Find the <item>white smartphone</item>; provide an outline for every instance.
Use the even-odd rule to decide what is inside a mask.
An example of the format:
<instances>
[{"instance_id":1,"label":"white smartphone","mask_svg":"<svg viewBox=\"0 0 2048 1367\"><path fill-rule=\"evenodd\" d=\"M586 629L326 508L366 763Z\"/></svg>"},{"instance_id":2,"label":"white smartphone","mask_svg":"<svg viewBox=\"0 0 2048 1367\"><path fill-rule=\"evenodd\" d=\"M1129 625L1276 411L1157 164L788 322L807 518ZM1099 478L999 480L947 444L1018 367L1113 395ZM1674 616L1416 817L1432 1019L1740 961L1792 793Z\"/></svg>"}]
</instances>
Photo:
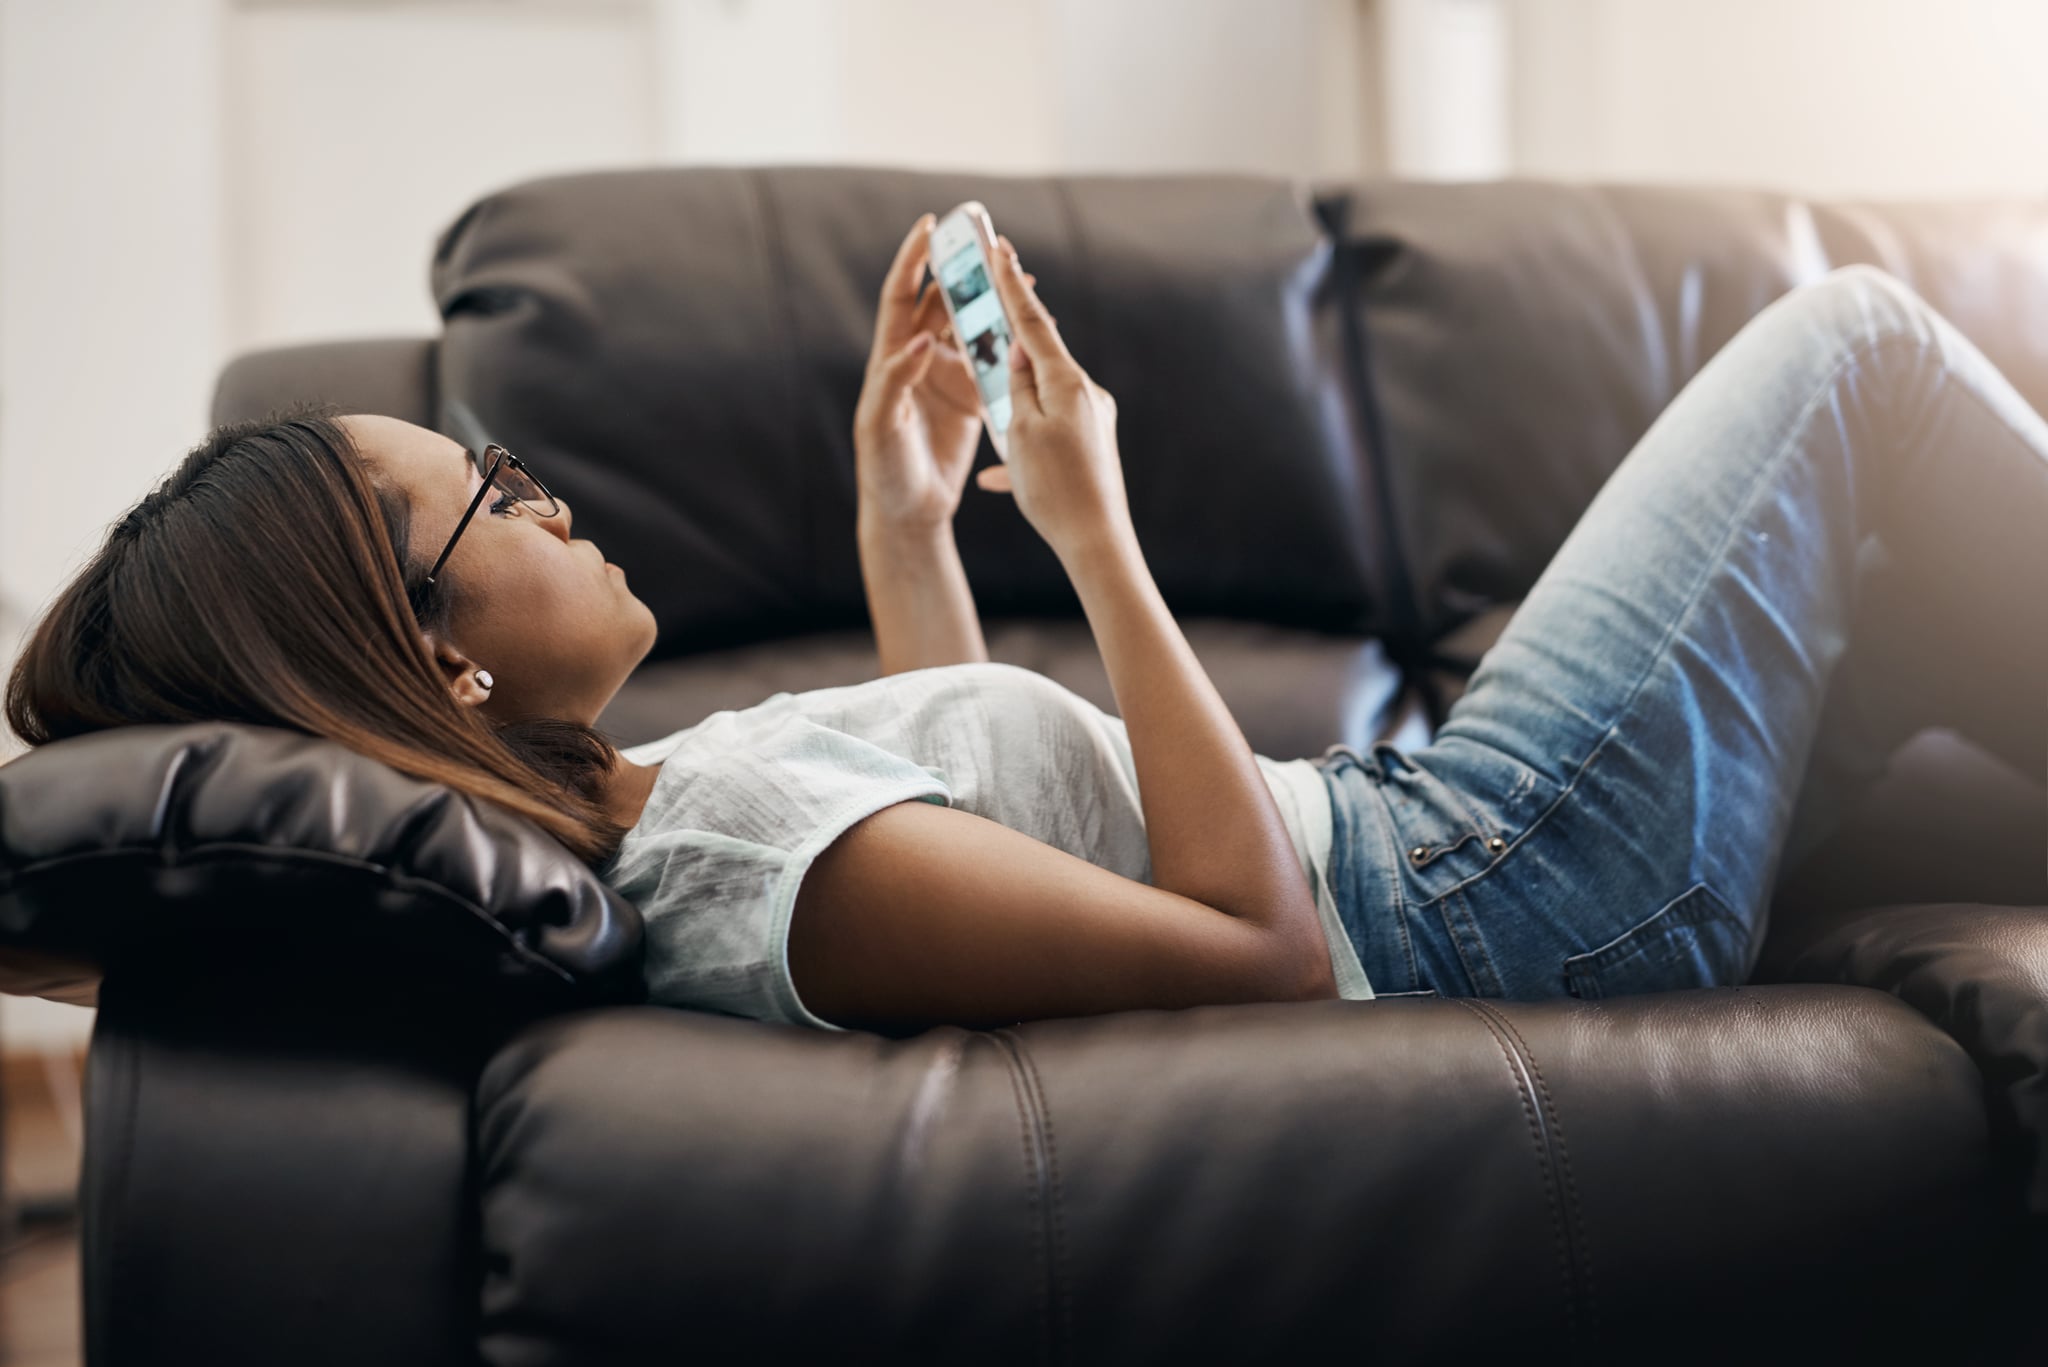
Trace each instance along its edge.
<instances>
[{"instance_id":1,"label":"white smartphone","mask_svg":"<svg viewBox=\"0 0 2048 1367\"><path fill-rule=\"evenodd\" d=\"M992 260L996 250L995 235L986 210L978 201L967 201L938 218L929 231L929 257L932 273L943 295L955 337L968 358L979 392L986 429L998 457L1006 459L1006 435L1011 413L1009 363L1012 329L993 282Z\"/></svg>"}]
</instances>

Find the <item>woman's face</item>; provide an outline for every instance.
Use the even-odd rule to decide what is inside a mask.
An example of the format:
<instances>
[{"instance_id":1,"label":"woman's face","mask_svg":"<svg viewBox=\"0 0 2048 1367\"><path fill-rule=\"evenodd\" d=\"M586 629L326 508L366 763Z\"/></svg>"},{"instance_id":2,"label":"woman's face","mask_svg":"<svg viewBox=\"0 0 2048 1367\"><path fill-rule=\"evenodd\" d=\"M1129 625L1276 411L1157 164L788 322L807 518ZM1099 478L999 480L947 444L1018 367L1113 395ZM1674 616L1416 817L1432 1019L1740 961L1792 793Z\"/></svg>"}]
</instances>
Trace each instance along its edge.
<instances>
[{"instance_id":1,"label":"woman's face","mask_svg":"<svg viewBox=\"0 0 2048 1367\"><path fill-rule=\"evenodd\" d=\"M428 636L457 700L482 706L504 721L543 718L591 723L655 642L653 612L629 591L623 571L609 564L593 542L572 538L572 509L566 498L552 517L539 517L526 505L509 502L497 512L498 495L488 493L456 543L441 574L453 592L445 637ZM431 564L453 532L482 479L464 448L452 439L394 418L353 414L340 421L379 480L403 491L411 505L410 556L415 563ZM492 676L492 688L483 691L473 677L480 668Z\"/></svg>"}]
</instances>

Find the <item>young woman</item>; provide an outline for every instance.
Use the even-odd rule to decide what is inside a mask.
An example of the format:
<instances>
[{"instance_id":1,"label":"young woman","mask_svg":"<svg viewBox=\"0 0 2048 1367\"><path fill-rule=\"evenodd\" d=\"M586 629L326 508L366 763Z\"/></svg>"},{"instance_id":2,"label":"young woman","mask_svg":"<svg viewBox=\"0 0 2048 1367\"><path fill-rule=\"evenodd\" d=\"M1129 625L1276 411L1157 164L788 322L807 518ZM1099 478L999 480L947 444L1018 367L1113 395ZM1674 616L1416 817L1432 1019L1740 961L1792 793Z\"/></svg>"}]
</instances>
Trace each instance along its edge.
<instances>
[{"instance_id":1,"label":"young woman","mask_svg":"<svg viewBox=\"0 0 2048 1367\"><path fill-rule=\"evenodd\" d=\"M1918 721L1954 723L2038 773L2048 721L2048 430L1974 348L1902 286L1867 269L1842 272L1767 309L1681 393L1603 489L1429 746L1279 763L1254 755L1166 609L1129 523L1110 399L1077 365L1007 242L996 273L1015 326L1011 455L979 487L1010 494L1070 573L1110 674L1121 722L1032 672L989 662L949 529L979 438L970 377L923 276L923 220L889 270L856 428L859 538L883 676L863 685L776 696L620 756L590 726L654 641L653 618L557 499L518 462L388 418L305 415L219 431L125 519L36 630L8 685L7 721L31 745L114 725L220 719L295 727L531 817L633 898L647 915L652 998L788 1022L894 1031L1150 1007L1398 993L1588 996L1741 981L1755 957L1779 860L1825 833L1842 799Z\"/></svg>"}]
</instances>

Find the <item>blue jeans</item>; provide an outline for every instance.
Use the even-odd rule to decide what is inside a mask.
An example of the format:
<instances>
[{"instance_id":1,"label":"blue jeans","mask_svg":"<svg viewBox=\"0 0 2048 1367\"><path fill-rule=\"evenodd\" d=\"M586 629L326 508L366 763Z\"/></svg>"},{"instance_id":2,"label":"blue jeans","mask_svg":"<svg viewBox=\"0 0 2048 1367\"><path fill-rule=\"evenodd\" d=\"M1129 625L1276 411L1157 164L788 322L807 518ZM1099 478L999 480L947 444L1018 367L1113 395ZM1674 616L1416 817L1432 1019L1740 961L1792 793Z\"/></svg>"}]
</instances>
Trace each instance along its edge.
<instances>
[{"instance_id":1,"label":"blue jeans","mask_svg":"<svg viewBox=\"0 0 2048 1367\"><path fill-rule=\"evenodd\" d=\"M1331 749L1319 760L1333 803L1332 893L1376 991L1515 998L1590 997L1744 982L1759 953L1778 867L1819 843L1901 740L1926 724L1956 725L2039 776L2048 717L2048 428L1979 352L1904 286L1875 270L1853 267L1785 297L1752 320L1677 397L1601 490L1426 748Z\"/></svg>"}]
</instances>

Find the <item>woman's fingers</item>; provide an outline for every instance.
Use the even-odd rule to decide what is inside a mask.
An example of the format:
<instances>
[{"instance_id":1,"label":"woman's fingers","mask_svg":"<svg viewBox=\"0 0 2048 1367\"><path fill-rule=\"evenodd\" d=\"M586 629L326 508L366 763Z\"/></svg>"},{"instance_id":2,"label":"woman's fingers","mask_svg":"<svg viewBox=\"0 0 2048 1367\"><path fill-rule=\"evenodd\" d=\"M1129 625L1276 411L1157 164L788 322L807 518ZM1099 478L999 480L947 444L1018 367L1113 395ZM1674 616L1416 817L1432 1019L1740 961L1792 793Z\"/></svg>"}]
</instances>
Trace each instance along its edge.
<instances>
[{"instance_id":1,"label":"woman's fingers","mask_svg":"<svg viewBox=\"0 0 2048 1367\"><path fill-rule=\"evenodd\" d=\"M931 332L939 335L941 340L946 340L950 335L950 320L940 288L934 286L926 291L917 304L912 317L911 326L914 330Z\"/></svg>"},{"instance_id":2,"label":"woman's fingers","mask_svg":"<svg viewBox=\"0 0 2048 1367\"><path fill-rule=\"evenodd\" d=\"M1036 293L1033 281L1022 268L1014 247L1006 237L1000 237L993 266L997 290L1018 339L1028 344L1038 360L1045 364L1072 364L1072 360L1050 314Z\"/></svg>"},{"instance_id":3,"label":"woman's fingers","mask_svg":"<svg viewBox=\"0 0 2048 1367\"><path fill-rule=\"evenodd\" d=\"M935 354L934 339L932 333L920 331L872 370L861 397L866 420L873 425L869 430L877 433L888 430L896 420L897 411L905 395L921 381L931 366Z\"/></svg>"},{"instance_id":4,"label":"woman's fingers","mask_svg":"<svg viewBox=\"0 0 2048 1367\"><path fill-rule=\"evenodd\" d=\"M928 232L934 216L927 212L919 217L903 240L885 277L879 300L874 349L877 355L897 345L910 330L910 322L920 301L918 292L929 247Z\"/></svg>"},{"instance_id":5,"label":"woman's fingers","mask_svg":"<svg viewBox=\"0 0 2048 1367\"><path fill-rule=\"evenodd\" d=\"M1006 465L998 464L986 467L978 472L975 478L978 487L985 491L997 493L1013 493L1009 467Z\"/></svg>"}]
</instances>

